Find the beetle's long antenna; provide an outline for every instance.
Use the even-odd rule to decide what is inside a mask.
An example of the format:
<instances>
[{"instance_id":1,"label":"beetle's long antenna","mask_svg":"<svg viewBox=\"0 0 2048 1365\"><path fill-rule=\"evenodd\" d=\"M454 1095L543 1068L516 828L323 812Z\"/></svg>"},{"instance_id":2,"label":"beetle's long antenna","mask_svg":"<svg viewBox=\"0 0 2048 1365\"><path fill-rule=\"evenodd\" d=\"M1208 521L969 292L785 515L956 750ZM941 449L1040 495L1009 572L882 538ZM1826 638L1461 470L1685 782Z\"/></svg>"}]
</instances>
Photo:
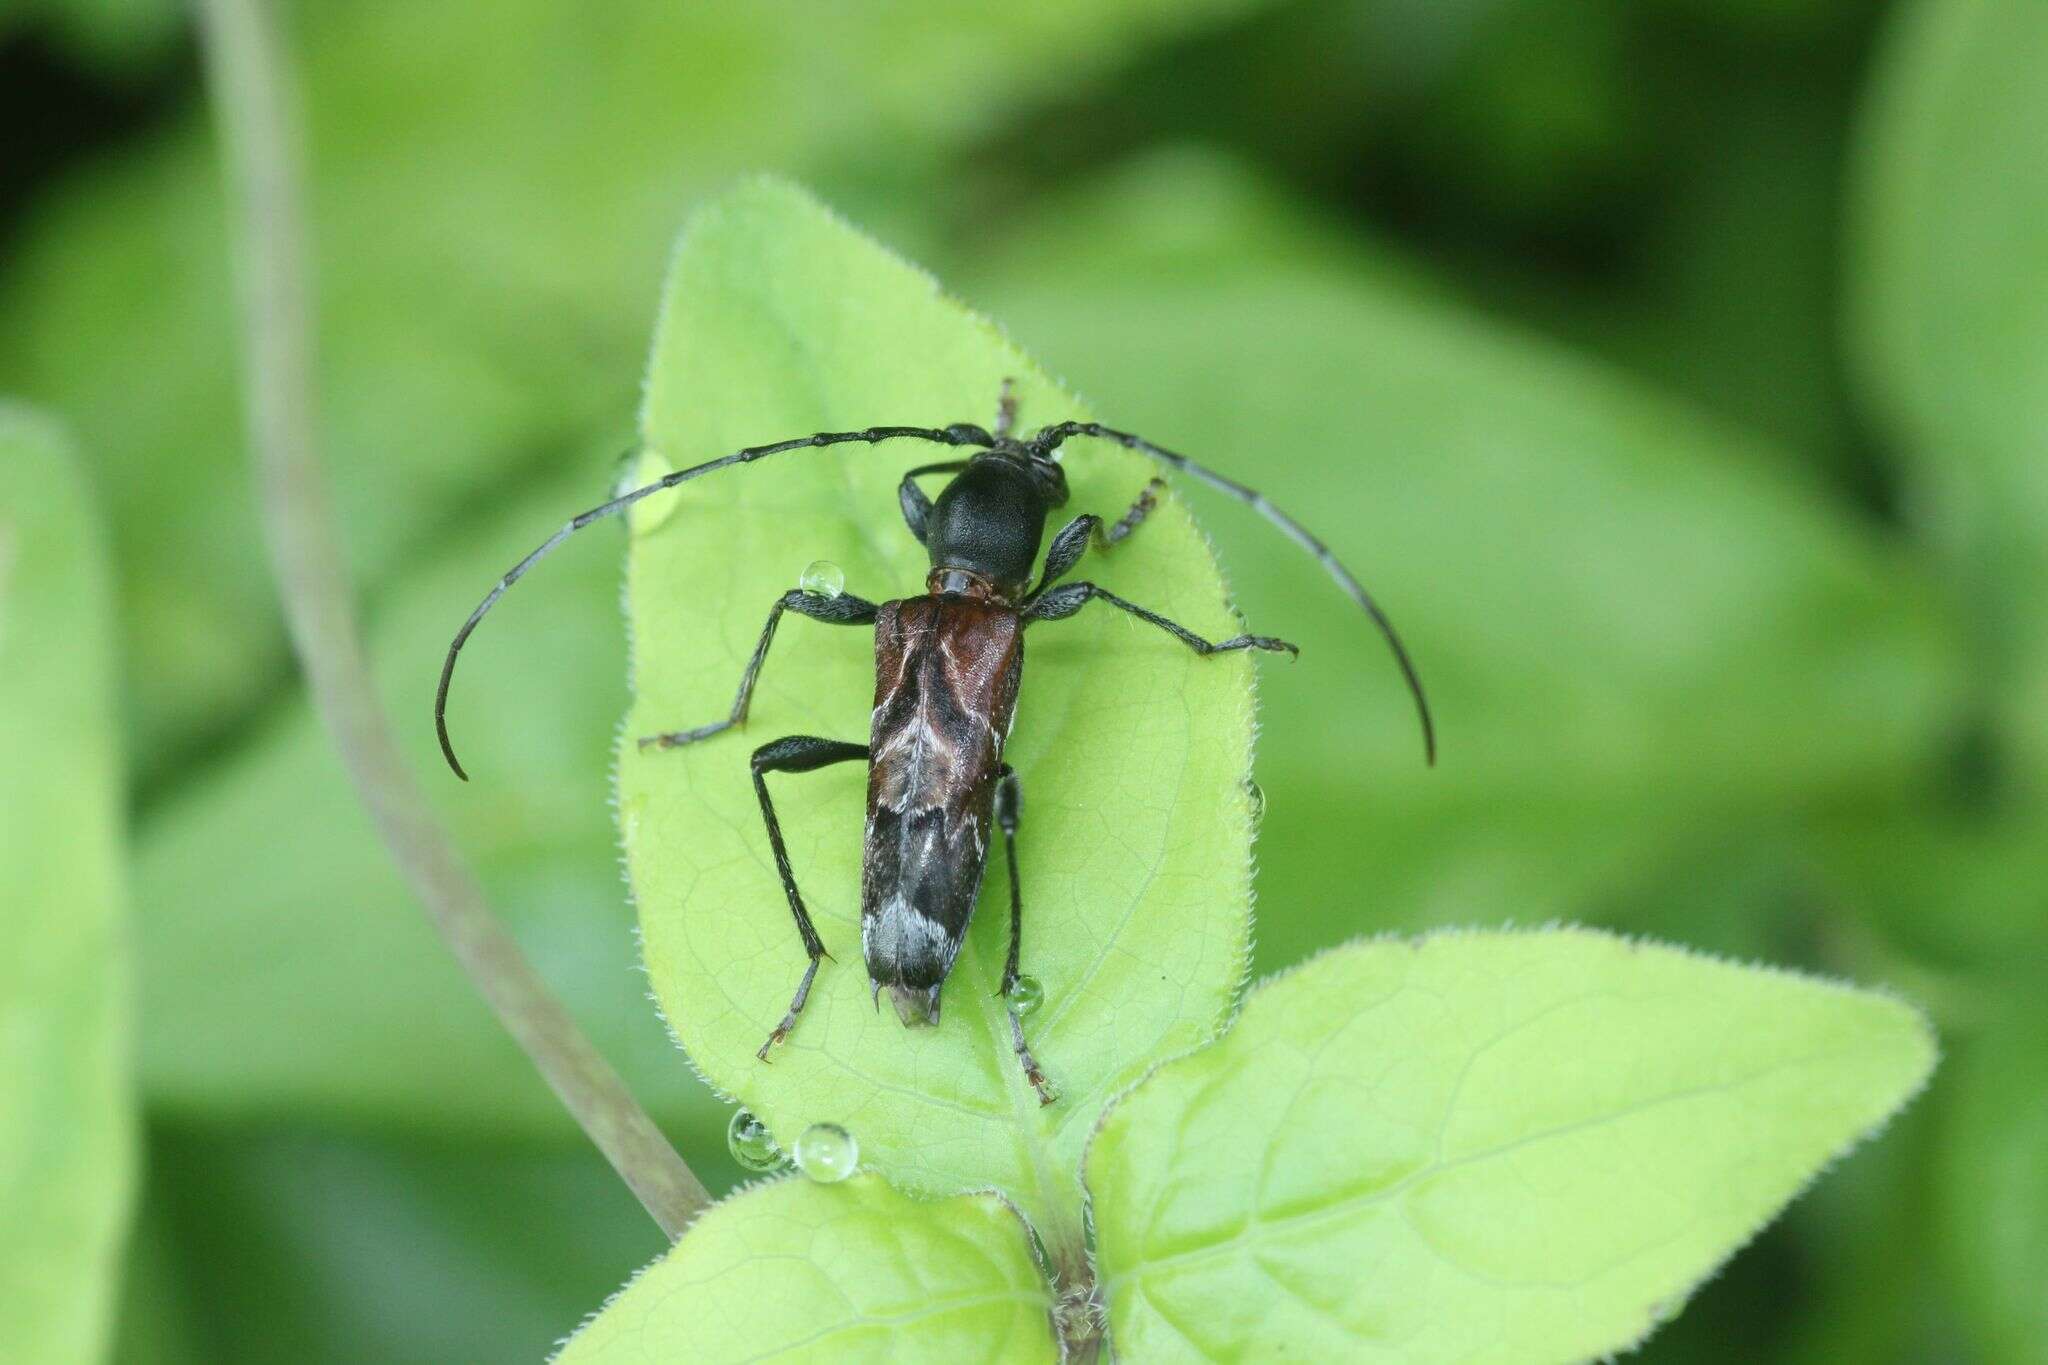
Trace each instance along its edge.
<instances>
[{"instance_id":1,"label":"beetle's long antenna","mask_svg":"<svg viewBox=\"0 0 2048 1365\"><path fill-rule=\"evenodd\" d=\"M592 523L622 511L646 497L723 468L791 450L857 442L871 444L894 438L916 439L949 446L988 447L994 440L986 430L970 424L958 424L945 428L878 426L850 432L824 432L744 449L703 464L670 473L655 482L639 487L574 517L503 575L456 633L445 658L436 693L434 712L437 736L446 761L456 775L466 781L468 776L455 755L446 725L446 703L457 656L483 617L508 589L569 536Z\"/></svg>"},{"instance_id":2,"label":"beetle's long antenna","mask_svg":"<svg viewBox=\"0 0 2048 1365\"><path fill-rule=\"evenodd\" d=\"M1259 493L1174 452L1130 433L1091 422L1065 421L1040 429L1027 444L1036 454L1049 455L1071 436L1089 436L1108 440L1150 456L1205 483L1252 507L1302 548L1308 551L1371 619L1387 640L1414 700L1422 728L1427 760L1433 766L1437 752L1433 720L1418 672L1391 621L1362 586L1321 540Z\"/></svg>"}]
</instances>

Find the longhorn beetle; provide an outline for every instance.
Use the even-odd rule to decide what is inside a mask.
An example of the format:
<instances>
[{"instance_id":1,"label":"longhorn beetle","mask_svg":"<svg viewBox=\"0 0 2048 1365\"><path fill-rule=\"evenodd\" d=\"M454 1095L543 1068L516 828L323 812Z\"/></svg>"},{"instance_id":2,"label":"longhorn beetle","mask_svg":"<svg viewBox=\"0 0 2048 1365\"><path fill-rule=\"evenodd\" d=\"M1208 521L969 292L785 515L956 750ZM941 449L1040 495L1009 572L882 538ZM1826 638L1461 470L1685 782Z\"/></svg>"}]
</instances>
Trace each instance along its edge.
<instances>
[{"instance_id":1,"label":"longhorn beetle","mask_svg":"<svg viewBox=\"0 0 2048 1365\"><path fill-rule=\"evenodd\" d=\"M1113 526L1084 513L1056 532L1035 585L1031 582L1048 514L1068 502L1060 448L1076 436L1109 440L1160 461L1250 505L1316 558L1386 637L1417 707L1428 762L1436 757L1433 724L1416 670L1388 618L1323 543L1260 494L1128 432L1074 419L1053 423L1022 439L1014 437L1015 403L1006 380L993 432L965 422L941 428L889 426L815 434L753 447L666 475L575 517L504 575L456 633L444 661L435 698L435 726L447 764L466 781L445 727L447 695L459 650L505 591L571 534L661 491L724 468L797 449L908 438L974 453L908 470L897 490L902 514L931 557L924 595L877 604L847 593L828 598L793 589L773 604L726 718L693 728L642 738L640 748L676 749L744 724L755 685L782 615L789 610L822 623L874 627L877 687L867 743L792 735L755 748L750 766L777 871L808 960L789 1007L757 1054L762 1061L795 1025L826 952L796 885L765 777L859 760L869 763L862 879L862 945L876 1003L884 986L905 1026L937 1022L941 989L962 944L985 871L990 817L1003 837L1010 882L1010 934L1001 992L1009 995L1018 980L1022 910L1015 846L1022 798L1017 773L1002 759L1021 680L1024 627L1070 617L1098 599L1160 629L1203 656L1248 649L1299 652L1287 641L1245 634L1214 643L1089 581L1058 584L1092 544L1106 550L1129 536L1151 512L1165 483L1155 476ZM1042 1104L1057 1098L1026 1044L1018 1013L1009 1011L1013 1048ZM916 482L928 474L951 476L935 503Z\"/></svg>"}]
</instances>

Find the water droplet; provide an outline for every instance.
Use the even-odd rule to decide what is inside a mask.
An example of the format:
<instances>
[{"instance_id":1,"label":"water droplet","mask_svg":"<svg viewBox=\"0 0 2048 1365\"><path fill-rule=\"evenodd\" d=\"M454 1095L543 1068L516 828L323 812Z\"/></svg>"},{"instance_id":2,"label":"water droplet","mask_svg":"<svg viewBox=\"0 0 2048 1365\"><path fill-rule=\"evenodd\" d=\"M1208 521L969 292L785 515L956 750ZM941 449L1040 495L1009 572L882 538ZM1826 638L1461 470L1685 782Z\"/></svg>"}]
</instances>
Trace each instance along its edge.
<instances>
[{"instance_id":1,"label":"water droplet","mask_svg":"<svg viewBox=\"0 0 2048 1365\"><path fill-rule=\"evenodd\" d=\"M1251 821L1255 828L1261 823L1266 809L1266 798L1262 788L1254 781L1247 780L1246 789L1250 804Z\"/></svg>"},{"instance_id":2,"label":"water droplet","mask_svg":"<svg viewBox=\"0 0 2048 1365\"><path fill-rule=\"evenodd\" d=\"M798 1169L811 1179L821 1183L836 1183L845 1179L854 1172L858 1161L858 1144L854 1137L842 1127L831 1123L816 1123L807 1128L797 1140L793 1156Z\"/></svg>"},{"instance_id":3,"label":"water droplet","mask_svg":"<svg viewBox=\"0 0 2048 1365\"><path fill-rule=\"evenodd\" d=\"M1043 987L1037 978L1026 974L1019 974L1007 993L1007 1004L1009 1009L1020 1018L1027 1017L1038 1009L1043 1000Z\"/></svg>"},{"instance_id":4,"label":"water droplet","mask_svg":"<svg viewBox=\"0 0 2048 1365\"><path fill-rule=\"evenodd\" d=\"M733 1114L728 1127L728 1149L737 1163L749 1172L762 1173L776 1170L786 1165L786 1160L767 1127L747 1109L739 1108Z\"/></svg>"},{"instance_id":5,"label":"water droplet","mask_svg":"<svg viewBox=\"0 0 2048 1365\"><path fill-rule=\"evenodd\" d=\"M844 572L838 565L828 560L817 560L809 564L802 572L799 582L802 591L811 596L834 600L841 595L844 589Z\"/></svg>"}]
</instances>

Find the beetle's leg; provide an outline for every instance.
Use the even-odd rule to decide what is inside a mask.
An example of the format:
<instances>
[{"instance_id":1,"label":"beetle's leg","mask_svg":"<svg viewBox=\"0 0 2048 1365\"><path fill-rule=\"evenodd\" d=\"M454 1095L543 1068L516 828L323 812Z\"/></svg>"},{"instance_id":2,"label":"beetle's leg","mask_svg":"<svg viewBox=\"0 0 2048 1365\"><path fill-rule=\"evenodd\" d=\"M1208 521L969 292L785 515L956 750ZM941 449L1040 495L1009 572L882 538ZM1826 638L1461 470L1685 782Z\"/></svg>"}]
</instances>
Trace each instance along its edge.
<instances>
[{"instance_id":1,"label":"beetle's leg","mask_svg":"<svg viewBox=\"0 0 2048 1365\"><path fill-rule=\"evenodd\" d=\"M1145 519L1157 504L1158 495L1166 486L1162 479L1152 478L1124 515L1105 532L1101 518L1087 513L1072 520L1057 533L1048 549L1043 573L1038 584L1027 600L1041 596L1077 563L1092 543L1098 548L1109 549L1131 534Z\"/></svg>"},{"instance_id":2,"label":"beetle's leg","mask_svg":"<svg viewBox=\"0 0 2048 1365\"><path fill-rule=\"evenodd\" d=\"M915 482L920 476L939 473L952 474L965 469L971 461L950 461L918 467L907 472L899 484L899 505L907 525L915 538L922 544L926 535L926 522L932 506L931 500Z\"/></svg>"},{"instance_id":3,"label":"beetle's leg","mask_svg":"<svg viewBox=\"0 0 2048 1365\"><path fill-rule=\"evenodd\" d=\"M765 780L767 772L806 772L837 763L868 758L868 746L807 736L790 736L759 747L751 757L753 779L779 875L809 961L788 1010L756 1055L765 1062L771 1048L788 1036L805 1004L821 959L829 956L817 934L795 882L783 838Z\"/></svg>"},{"instance_id":4,"label":"beetle's leg","mask_svg":"<svg viewBox=\"0 0 2048 1365\"><path fill-rule=\"evenodd\" d=\"M1041 428L1024 444L1030 453L1050 458L1069 437L1084 436L1104 439L1145 454L1200 481L1249 506L1316 559L1349 597L1364 611L1386 639L1414 699L1422 729L1427 761L1433 765L1436 751L1434 725L1418 673L1390 619L1324 543L1259 492L1202 466L1181 454L1155 444L1135 434L1084 421L1068 420Z\"/></svg>"},{"instance_id":5,"label":"beetle's leg","mask_svg":"<svg viewBox=\"0 0 2048 1365\"><path fill-rule=\"evenodd\" d=\"M1073 519L1056 533L1047 551L1043 571L1037 586L1026 595L1025 604L1027 608L1044 596L1048 589L1080 560L1102 524L1100 518L1091 514L1083 514Z\"/></svg>"},{"instance_id":6,"label":"beetle's leg","mask_svg":"<svg viewBox=\"0 0 2048 1365\"><path fill-rule=\"evenodd\" d=\"M1042 1105L1052 1104L1057 1097L1027 1045L1020 1016L1007 1002L1019 976L1021 929L1021 896L1016 845L1016 837L1021 809L1021 789L1014 769L1005 763L1001 769L995 797L994 814L1005 843L1010 887L1010 940L1007 960L998 994L1005 998L1015 1053L1027 1079L1038 1095Z\"/></svg>"},{"instance_id":7,"label":"beetle's leg","mask_svg":"<svg viewBox=\"0 0 2048 1365\"><path fill-rule=\"evenodd\" d=\"M642 750L654 747L670 750L744 724L754 688L783 612L790 609L812 619L833 624L871 624L876 620L877 605L850 594L829 598L814 596L801 590L792 590L775 602L745 671L732 710L725 719L688 730L641 737L637 743Z\"/></svg>"},{"instance_id":8,"label":"beetle's leg","mask_svg":"<svg viewBox=\"0 0 2048 1365\"><path fill-rule=\"evenodd\" d=\"M1016 984L1020 969L1021 901L1016 852L1016 837L1021 811L1021 787L1013 768L1006 763L1001 766L994 802L994 816L1004 839L1010 878L1010 933L1008 954L998 993L1007 997Z\"/></svg>"},{"instance_id":9,"label":"beetle's leg","mask_svg":"<svg viewBox=\"0 0 2048 1365\"><path fill-rule=\"evenodd\" d=\"M1175 622L1118 596L1092 583L1083 581L1058 587L1037 598L1024 612L1026 622L1063 619L1077 613L1090 599L1099 598L1142 620L1161 628L1203 656L1248 648L1299 654L1296 645L1272 637L1241 635L1219 642L1208 641Z\"/></svg>"},{"instance_id":10,"label":"beetle's leg","mask_svg":"<svg viewBox=\"0 0 2048 1365\"><path fill-rule=\"evenodd\" d=\"M1159 497L1166 487L1164 479L1156 476L1150 479L1124 515L1113 525L1098 535L1098 542L1104 549L1113 546L1129 536L1146 518L1156 506Z\"/></svg>"},{"instance_id":11,"label":"beetle's leg","mask_svg":"<svg viewBox=\"0 0 2048 1365\"><path fill-rule=\"evenodd\" d=\"M1014 380L1008 376L1001 381L996 420L993 434L999 441L1008 438L1014 430L1018 407L1014 389Z\"/></svg>"}]
</instances>

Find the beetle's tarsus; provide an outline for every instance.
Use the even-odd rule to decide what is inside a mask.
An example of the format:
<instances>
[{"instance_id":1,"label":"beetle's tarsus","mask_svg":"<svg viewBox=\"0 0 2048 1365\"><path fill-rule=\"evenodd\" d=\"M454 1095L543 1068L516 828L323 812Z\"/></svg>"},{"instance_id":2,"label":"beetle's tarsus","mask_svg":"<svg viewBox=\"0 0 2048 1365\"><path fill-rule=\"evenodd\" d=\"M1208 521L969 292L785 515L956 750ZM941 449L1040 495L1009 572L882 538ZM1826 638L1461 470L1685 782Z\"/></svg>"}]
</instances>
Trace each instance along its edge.
<instances>
[{"instance_id":1,"label":"beetle's tarsus","mask_svg":"<svg viewBox=\"0 0 2048 1365\"><path fill-rule=\"evenodd\" d=\"M1014 1013L1009 1013L1014 1050L1027 1080L1037 1094L1042 1107L1055 1103L1059 1094L1050 1084L1030 1050L1025 1039L1020 1018Z\"/></svg>"},{"instance_id":2,"label":"beetle's tarsus","mask_svg":"<svg viewBox=\"0 0 2048 1365\"><path fill-rule=\"evenodd\" d=\"M1166 488L1165 479L1155 476L1150 479L1129 508L1114 525L1105 529L1098 524L1093 537L1098 548L1105 550L1112 548L1132 533L1156 507L1159 498Z\"/></svg>"},{"instance_id":3,"label":"beetle's tarsus","mask_svg":"<svg viewBox=\"0 0 2048 1365\"><path fill-rule=\"evenodd\" d=\"M1252 648L1264 651L1286 653L1292 657L1299 657L1299 647L1290 642L1273 637L1253 636L1246 635L1238 637L1217 646L1217 650Z\"/></svg>"},{"instance_id":4,"label":"beetle's tarsus","mask_svg":"<svg viewBox=\"0 0 2048 1365\"><path fill-rule=\"evenodd\" d=\"M729 719L683 731L663 733L641 737L638 741L638 748L644 752L651 748L668 750L684 746L713 736L733 728L741 722Z\"/></svg>"},{"instance_id":5,"label":"beetle's tarsus","mask_svg":"<svg viewBox=\"0 0 2048 1365\"><path fill-rule=\"evenodd\" d=\"M1014 431L1017 408L1014 379L1006 376L1001 382L997 410L996 423L993 434L999 440L1007 439Z\"/></svg>"}]
</instances>

